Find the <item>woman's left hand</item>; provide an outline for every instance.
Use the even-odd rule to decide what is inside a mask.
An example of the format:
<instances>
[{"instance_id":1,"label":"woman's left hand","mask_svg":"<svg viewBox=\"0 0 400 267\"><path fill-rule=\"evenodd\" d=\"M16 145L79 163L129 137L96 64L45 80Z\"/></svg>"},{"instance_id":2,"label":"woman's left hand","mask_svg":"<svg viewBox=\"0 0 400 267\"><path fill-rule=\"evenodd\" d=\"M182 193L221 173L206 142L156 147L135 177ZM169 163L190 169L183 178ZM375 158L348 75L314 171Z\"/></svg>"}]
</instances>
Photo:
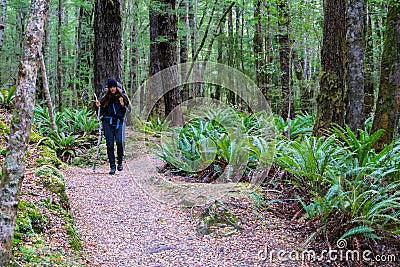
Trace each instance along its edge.
<instances>
[{"instance_id":1,"label":"woman's left hand","mask_svg":"<svg viewBox=\"0 0 400 267\"><path fill-rule=\"evenodd\" d=\"M120 97L119 99L121 106L124 106L124 101L123 97Z\"/></svg>"}]
</instances>

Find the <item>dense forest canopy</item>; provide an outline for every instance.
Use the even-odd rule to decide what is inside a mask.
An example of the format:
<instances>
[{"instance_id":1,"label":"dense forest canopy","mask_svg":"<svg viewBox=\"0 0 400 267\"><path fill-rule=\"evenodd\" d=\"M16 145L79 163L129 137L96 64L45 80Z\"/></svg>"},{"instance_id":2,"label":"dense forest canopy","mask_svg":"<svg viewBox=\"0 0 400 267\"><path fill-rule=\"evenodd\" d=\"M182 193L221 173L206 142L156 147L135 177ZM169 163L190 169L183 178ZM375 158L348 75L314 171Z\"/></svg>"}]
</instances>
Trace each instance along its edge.
<instances>
[{"instance_id":1,"label":"dense forest canopy","mask_svg":"<svg viewBox=\"0 0 400 267\"><path fill-rule=\"evenodd\" d=\"M233 6L222 20L220 28L216 29L223 13L232 2L226 1L188 1L181 1L176 8L178 22L178 61L186 60L190 62L198 52L197 60L205 60L208 46L213 41L212 49L209 60L230 65L242 71L255 81L260 73L266 77L263 81L267 85L258 85L268 88L274 111L280 114L281 92L281 74L279 54L279 37L283 29L279 26L280 16L286 14L279 11L278 3L259 1L235 1ZM50 11L43 50L48 71L50 90L57 106L60 99L68 106L79 107L87 105L95 90L93 82L94 1L66 1L51 1ZM322 42L323 14L323 1L288 1L287 5L290 24L287 30L290 37L290 65L294 71L301 67L302 77L298 77L293 70L291 77L296 109L315 110L315 101L307 102L317 93L320 68L320 53ZM122 2L121 10L122 16L122 80L130 96L148 76L150 45L149 1L128 0ZM18 64L22 54L22 43L29 7L29 0L7 1L5 29L3 45L1 50L0 83L6 89L15 84ZM372 40L374 68L371 72L376 89L379 76L379 69L383 38L386 1L368 1L366 18L372 30L367 37ZM58 51L62 52L62 76L57 77ZM57 43L59 16L61 16L61 44ZM259 42L260 51L255 53L255 42ZM61 90L57 88L59 86L58 79L62 79ZM39 89L39 100L45 98ZM58 92L62 92L62 96L58 99ZM59 51L57 45L63 46ZM58 10L61 2L61 13Z\"/></svg>"}]
</instances>

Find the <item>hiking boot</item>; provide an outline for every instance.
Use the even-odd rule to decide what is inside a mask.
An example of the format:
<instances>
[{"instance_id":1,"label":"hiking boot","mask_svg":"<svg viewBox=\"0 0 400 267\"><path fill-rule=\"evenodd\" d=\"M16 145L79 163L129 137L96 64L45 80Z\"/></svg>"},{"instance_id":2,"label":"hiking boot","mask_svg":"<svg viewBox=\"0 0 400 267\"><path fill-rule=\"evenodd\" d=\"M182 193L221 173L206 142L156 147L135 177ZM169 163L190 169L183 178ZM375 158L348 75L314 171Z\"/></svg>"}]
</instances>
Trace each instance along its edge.
<instances>
[{"instance_id":1,"label":"hiking boot","mask_svg":"<svg viewBox=\"0 0 400 267\"><path fill-rule=\"evenodd\" d=\"M109 174L112 175L114 175L116 171L115 167L111 167Z\"/></svg>"},{"instance_id":2,"label":"hiking boot","mask_svg":"<svg viewBox=\"0 0 400 267\"><path fill-rule=\"evenodd\" d=\"M122 164L118 164L117 169L118 171L122 171L123 169L123 165Z\"/></svg>"}]
</instances>

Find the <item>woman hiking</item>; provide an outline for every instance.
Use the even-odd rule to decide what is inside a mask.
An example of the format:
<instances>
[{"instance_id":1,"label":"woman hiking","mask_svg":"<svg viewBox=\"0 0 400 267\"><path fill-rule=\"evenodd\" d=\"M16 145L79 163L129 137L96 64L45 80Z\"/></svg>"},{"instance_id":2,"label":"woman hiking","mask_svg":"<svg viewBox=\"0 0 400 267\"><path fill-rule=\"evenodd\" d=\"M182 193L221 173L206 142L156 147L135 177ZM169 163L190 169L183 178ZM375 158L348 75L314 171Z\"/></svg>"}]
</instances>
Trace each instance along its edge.
<instances>
[{"instance_id":1,"label":"woman hiking","mask_svg":"<svg viewBox=\"0 0 400 267\"><path fill-rule=\"evenodd\" d=\"M122 163L123 159L123 132L124 128L123 126L125 114L129 103L125 94L121 91L115 78L109 77L107 83L107 91L100 101L96 102L96 106L100 108L100 116L102 116L102 120L104 132L106 140L107 152L108 158L110 165L110 170L109 174L115 174L116 170L122 171L123 167ZM116 166L114 150L114 141L116 142L117 148L117 166Z\"/></svg>"}]
</instances>

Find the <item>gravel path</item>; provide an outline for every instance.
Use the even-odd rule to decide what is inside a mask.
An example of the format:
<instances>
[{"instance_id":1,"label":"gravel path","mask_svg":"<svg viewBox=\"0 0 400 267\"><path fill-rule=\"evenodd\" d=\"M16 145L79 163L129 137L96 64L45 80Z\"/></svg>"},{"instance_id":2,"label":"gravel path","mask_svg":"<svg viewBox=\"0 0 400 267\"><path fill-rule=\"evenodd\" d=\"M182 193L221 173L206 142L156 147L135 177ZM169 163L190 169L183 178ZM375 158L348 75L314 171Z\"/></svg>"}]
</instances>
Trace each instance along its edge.
<instances>
[{"instance_id":1,"label":"gravel path","mask_svg":"<svg viewBox=\"0 0 400 267\"><path fill-rule=\"evenodd\" d=\"M97 168L95 175L91 169L71 168L64 172L72 210L76 224L80 233L87 253L87 266L150 266L154 267L179 266L304 266L299 262L280 262L276 260L265 259L265 249L270 253L272 249L290 251L300 242L296 238L297 233L293 230L288 231L286 222L271 215L264 221L251 215L250 203L237 193L235 199L240 201L239 207L243 208L242 229L239 233L226 237L216 235L200 236L196 234L196 226L198 221L190 217L190 209L184 209L174 205L168 204L165 200L172 196L171 189L153 182L163 177L155 171L155 165L159 163L153 156L142 154L127 158L124 171L120 172L113 176L108 175L108 168L104 166ZM179 190L175 190L176 195L181 197Z\"/></svg>"}]
</instances>

